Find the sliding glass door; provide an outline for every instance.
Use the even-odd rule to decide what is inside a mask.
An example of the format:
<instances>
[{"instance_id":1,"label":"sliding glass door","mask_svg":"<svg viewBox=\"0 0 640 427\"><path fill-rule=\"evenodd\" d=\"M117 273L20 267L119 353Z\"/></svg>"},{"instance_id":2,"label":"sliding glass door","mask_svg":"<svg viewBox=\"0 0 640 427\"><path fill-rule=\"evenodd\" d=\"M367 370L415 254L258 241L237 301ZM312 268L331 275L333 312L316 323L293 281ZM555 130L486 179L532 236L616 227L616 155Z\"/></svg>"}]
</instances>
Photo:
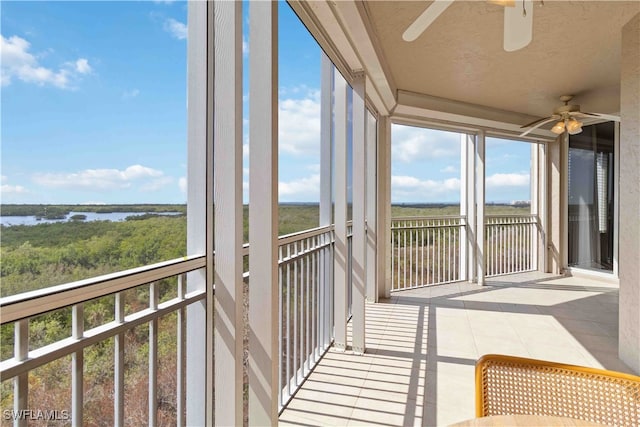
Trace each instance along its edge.
<instances>
[{"instance_id":1,"label":"sliding glass door","mask_svg":"<svg viewBox=\"0 0 640 427\"><path fill-rule=\"evenodd\" d=\"M584 127L582 133L569 136L568 177L568 256L569 266L602 271L613 271L614 243L614 163L615 159L614 146L614 122L608 122Z\"/></svg>"}]
</instances>

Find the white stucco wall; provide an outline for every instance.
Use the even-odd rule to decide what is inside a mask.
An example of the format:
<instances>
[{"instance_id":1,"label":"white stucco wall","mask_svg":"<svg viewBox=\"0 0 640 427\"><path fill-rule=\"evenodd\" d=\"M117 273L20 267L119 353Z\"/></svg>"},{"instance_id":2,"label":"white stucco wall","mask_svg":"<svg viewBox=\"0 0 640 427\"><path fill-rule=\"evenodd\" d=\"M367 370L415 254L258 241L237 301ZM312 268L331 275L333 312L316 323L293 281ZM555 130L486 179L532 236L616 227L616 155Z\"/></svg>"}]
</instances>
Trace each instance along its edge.
<instances>
[{"instance_id":1,"label":"white stucco wall","mask_svg":"<svg viewBox=\"0 0 640 427\"><path fill-rule=\"evenodd\" d=\"M640 374L640 13L622 28L621 81L621 113L620 152L618 157L620 161L619 258L620 299L619 314L619 356L624 362Z\"/></svg>"}]
</instances>

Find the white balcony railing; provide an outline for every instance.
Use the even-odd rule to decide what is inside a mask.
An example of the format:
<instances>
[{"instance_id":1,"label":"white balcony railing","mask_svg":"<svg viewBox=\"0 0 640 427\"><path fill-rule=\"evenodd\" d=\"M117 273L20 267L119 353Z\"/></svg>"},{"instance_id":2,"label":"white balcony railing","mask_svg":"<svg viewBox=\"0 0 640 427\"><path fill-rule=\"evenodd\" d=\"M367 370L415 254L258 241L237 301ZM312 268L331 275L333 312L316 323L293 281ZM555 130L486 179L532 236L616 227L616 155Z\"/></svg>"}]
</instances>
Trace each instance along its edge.
<instances>
[{"instance_id":1,"label":"white balcony railing","mask_svg":"<svg viewBox=\"0 0 640 427\"><path fill-rule=\"evenodd\" d=\"M409 217L392 219L391 228L391 265L392 277L391 290L396 291L431 285L447 283L461 280L459 259L460 249L460 232L465 225L465 219L461 216L441 216L439 217Z\"/></svg>"},{"instance_id":2,"label":"white balcony railing","mask_svg":"<svg viewBox=\"0 0 640 427\"><path fill-rule=\"evenodd\" d=\"M113 425L136 421L125 418L125 387L131 387L125 382L126 371L125 336L139 326L148 325L148 383L146 389L148 395L147 414L141 415L152 425L157 425L159 394L164 385L158 383L158 344L160 320L175 313L177 323L175 337L176 359L175 388L168 393L173 396L169 418L174 418L179 425L184 425L185 391L184 387L185 369L184 361L186 338L184 332L186 321L186 307L205 298L205 289L187 293L187 273L205 267L205 257L187 257L130 270L7 297L0 299L3 325L14 323L14 357L0 362L0 374L3 382L13 379L13 412L16 416L18 425L25 425L31 410L54 411L69 417L73 425L82 425L85 402L85 382L84 351L90 346L113 339L113 367L99 366L105 373L113 370ZM72 358L70 365L61 363L63 383L70 382L71 400L67 408L28 408L30 404L41 405L47 403L34 401L30 388L52 388L41 393L60 393L60 384L44 384L41 378L33 377L34 381L30 381L30 373L48 364L60 361L68 356ZM31 350L29 320L69 307L70 311L71 334L67 337ZM111 297L114 309L113 321L98 324L86 330L85 306L90 306L93 299ZM147 304L139 304L141 294L147 297ZM160 287L168 291L160 302Z\"/></svg>"},{"instance_id":3,"label":"white balcony railing","mask_svg":"<svg viewBox=\"0 0 640 427\"><path fill-rule=\"evenodd\" d=\"M132 387L124 381L131 376L124 358L125 335L132 333L136 327L148 325L148 356L147 413L135 415L149 421L150 425L157 425L158 415L167 418L158 408L158 403L168 399L158 396L158 389L167 388L167 384L159 384L158 359L158 338L161 326L168 315L176 315L175 332L168 333L176 339L176 372L168 393L172 402L169 417L176 420L171 424L184 425L185 379L185 343L186 307L205 298L206 290L186 293L187 273L205 267L205 256L175 260L99 277L8 297L0 299L3 325L14 324L15 340L13 357L0 362L0 373L3 384L13 379L13 410L15 414L27 414L33 407L33 399L29 399L31 385L29 378L41 366L71 357L71 364L60 374L67 377L71 395L69 407L35 409L65 411L74 425L83 425L83 409L86 405L83 386L93 380L84 376L83 355L86 347L113 339L113 366L101 368L105 373L113 370L113 424L134 423L129 410L125 416L125 387ZM279 241L280 337L280 407L288 402L332 342L333 309L332 272L334 242L332 225L280 237ZM29 349L29 319L50 314L60 310L68 310L63 314L73 327L70 335L37 349ZM112 321L84 330L91 301L99 298L112 298L114 310ZM147 299L145 306L133 310L128 292L143 293ZM159 299L161 286L167 296L167 287L173 287L175 297ZM245 270L244 281L249 284L250 273ZM245 264L248 257L248 244L244 248Z\"/></svg>"},{"instance_id":4,"label":"white balcony railing","mask_svg":"<svg viewBox=\"0 0 640 427\"><path fill-rule=\"evenodd\" d=\"M438 217L408 217L392 219L391 232L392 251L391 264L392 275L391 279L393 291L446 283L468 279L460 276L464 270L461 265L465 251L461 244L461 232L466 226L465 218L460 216L442 216ZM486 215L485 220L485 261L487 277L530 271L537 268L536 256L538 236L537 217L533 215ZM468 231L465 236L472 236Z\"/></svg>"},{"instance_id":5,"label":"white balcony railing","mask_svg":"<svg viewBox=\"0 0 640 427\"><path fill-rule=\"evenodd\" d=\"M279 240L279 286L281 298L280 313L281 324L279 329L280 363L281 368L279 401L281 408L288 402L309 374L331 343L333 295L331 285L331 266L333 262L333 227L327 226L283 236Z\"/></svg>"},{"instance_id":6,"label":"white balcony railing","mask_svg":"<svg viewBox=\"0 0 640 427\"><path fill-rule=\"evenodd\" d=\"M485 224L485 264L487 277L531 271L536 269L536 251L538 238L537 215L491 215L486 217Z\"/></svg>"}]
</instances>

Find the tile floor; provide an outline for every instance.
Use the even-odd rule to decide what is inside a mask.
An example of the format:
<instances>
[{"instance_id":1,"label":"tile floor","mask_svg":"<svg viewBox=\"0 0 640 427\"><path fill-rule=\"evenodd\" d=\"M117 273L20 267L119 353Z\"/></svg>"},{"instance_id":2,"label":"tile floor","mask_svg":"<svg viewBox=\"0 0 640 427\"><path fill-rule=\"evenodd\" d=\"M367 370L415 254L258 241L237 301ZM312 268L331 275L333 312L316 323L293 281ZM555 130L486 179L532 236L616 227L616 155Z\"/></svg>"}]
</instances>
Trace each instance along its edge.
<instances>
[{"instance_id":1,"label":"tile floor","mask_svg":"<svg viewBox=\"0 0 640 427\"><path fill-rule=\"evenodd\" d=\"M616 285L580 278L560 278L538 273L529 273L496 278L489 281L484 287L462 282L394 293L390 299L377 304L368 304L366 308L366 336L367 350L364 355L355 355L349 351L342 353L330 349L280 416L280 426L316 425L320 426L383 425L403 426L420 425L448 425L474 416L474 365L479 356L489 353L499 353L623 371L632 372L617 358L618 304L618 290Z\"/></svg>"}]
</instances>

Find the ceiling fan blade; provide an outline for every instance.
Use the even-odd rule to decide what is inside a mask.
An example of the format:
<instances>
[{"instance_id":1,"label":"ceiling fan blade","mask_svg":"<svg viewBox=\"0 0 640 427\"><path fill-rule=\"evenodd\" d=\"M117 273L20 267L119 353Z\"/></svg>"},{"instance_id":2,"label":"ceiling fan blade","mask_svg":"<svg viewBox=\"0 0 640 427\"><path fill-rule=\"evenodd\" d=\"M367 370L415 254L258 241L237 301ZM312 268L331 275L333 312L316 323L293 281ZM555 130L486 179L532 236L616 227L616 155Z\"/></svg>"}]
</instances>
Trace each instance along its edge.
<instances>
[{"instance_id":1,"label":"ceiling fan blade","mask_svg":"<svg viewBox=\"0 0 640 427\"><path fill-rule=\"evenodd\" d=\"M621 117L614 115L598 113L580 112L577 114L588 116L596 117L608 120L613 121L619 122Z\"/></svg>"},{"instance_id":2,"label":"ceiling fan blade","mask_svg":"<svg viewBox=\"0 0 640 427\"><path fill-rule=\"evenodd\" d=\"M550 116L539 119L527 124L526 124L520 127L523 128L527 128L535 125L542 122L549 121L549 119L555 119L556 117L559 118L559 116L552 115L554 116Z\"/></svg>"},{"instance_id":3,"label":"ceiling fan blade","mask_svg":"<svg viewBox=\"0 0 640 427\"><path fill-rule=\"evenodd\" d=\"M521 8L519 3L514 7L505 7L504 12L504 50L510 52L522 49L532 41L533 0L523 0Z\"/></svg>"},{"instance_id":4,"label":"ceiling fan blade","mask_svg":"<svg viewBox=\"0 0 640 427\"><path fill-rule=\"evenodd\" d=\"M530 128L526 131L519 135L521 137L528 135L529 133L543 125L552 121L558 120L557 119L557 117L549 117L542 120L543 121L538 121L538 123L534 126ZM535 123L537 122L532 122Z\"/></svg>"},{"instance_id":5,"label":"ceiling fan blade","mask_svg":"<svg viewBox=\"0 0 640 427\"><path fill-rule=\"evenodd\" d=\"M452 4L454 0L435 0L405 31L402 36L404 41L410 42L416 39L432 24L434 20Z\"/></svg>"}]
</instances>

